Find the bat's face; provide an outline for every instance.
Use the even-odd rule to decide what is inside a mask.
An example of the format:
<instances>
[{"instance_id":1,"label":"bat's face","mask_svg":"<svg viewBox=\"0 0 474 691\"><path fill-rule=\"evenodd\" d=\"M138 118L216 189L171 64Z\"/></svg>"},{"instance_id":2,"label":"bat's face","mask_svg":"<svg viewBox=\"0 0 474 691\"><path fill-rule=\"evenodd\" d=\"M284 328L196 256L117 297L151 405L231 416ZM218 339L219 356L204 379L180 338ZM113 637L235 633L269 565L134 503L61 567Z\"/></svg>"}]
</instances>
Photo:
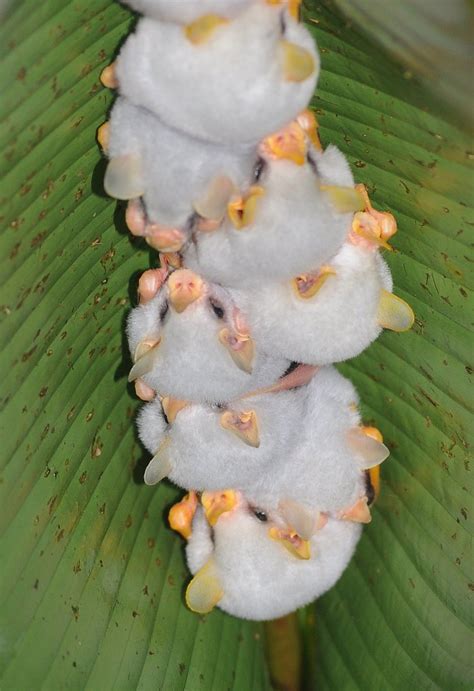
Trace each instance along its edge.
<instances>
[{"instance_id":1,"label":"bat's face","mask_svg":"<svg viewBox=\"0 0 474 691\"><path fill-rule=\"evenodd\" d=\"M209 284L189 270L179 270L172 273L153 299L145 305L141 305L132 311L128 324L129 343L135 365L130 374L131 379L142 378L146 384L161 394L188 400L217 402L224 401L256 388L273 383L286 369L289 363L283 360L270 358L258 351L237 307L225 290L213 284Z\"/></svg>"},{"instance_id":2,"label":"bat's face","mask_svg":"<svg viewBox=\"0 0 474 691\"><path fill-rule=\"evenodd\" d=\"M174 483L188 490L216 490L230 486L245 490L259 485L260 478L273 476L279 473L277 459L286 459L297 444L302 416L302 401L298 391L282 391L282 392L241 399L221 407L176 401L167 397L161 401L156 400L143 408L138 419L141 440L154 456L145 478L146 482L153 483L162 477L164 471ZM166 433L166 444L161 444ZM165 420L169 421L167 428Z\"/></svg>"},{"instance_id":3,"label":"bat's face","mask_svg":"<svg viewBox=\"0 0 474 691\"><path fill-rule=\"evenodd\" d=\"M185 249L185 260L211 280L237 288L291 280L295 276L326 264L338 252L350 233L354 212L361 208L363 200L354 187L354 182L344 155L335 147L331 146L323 153L313 145L318 144L316 122L309 111L304 111L300 116L278 132L266 138L260 145L260 158L254 168L254 176L239 192L234 191L227 205L227 211L220 226L212 232L194 233L194 242ZM312 128L301 126L309 121Z\"/></svg>"},{"instance_id":4,"label":"bat's face","mask_svg":"<svg viewBox=\"0 0 474 691\"><path fill-rule=\"evenodd\" d=\"M313 93L319 69L319 61L312 37L306 29L295 21L284 6L255 3L231 22L216 15L208 15L184 27L169 23L159 23L144 19L138 24L136 33L129 37L117 60L117 76L122 94L137 104L141 104L178 129L207 140L237 145L256 143L270 132L275 131L289 121L306 106ZM242 51L242 36L245 36L246 50Z\"/></svg>"},{"instance_id":5,"label":"bat's face","mask_svg":"<svg viewBox=\"0 0 474 691\"><path fill-rule=\"evenodd\" d=\"M354 357L367 347L380 333L384 323L380 316L384 297L392 285L389 269L377 253L367 251L346 242L335 257L317 271L300 274L290 281L273 285L263 282L243 293L242 305L255 338L264 348L280 354L290 353L296 361L317 365L324 365ZM395 319L393 329L403 331L403 314L400 310L400 328Z\"/></svg>"},{"instance_id":6,"label":"bat's face","mask_svg":"<svg viewBox=\"0 0 474 691\"><path fill-rule=\"evenodd\" d=\"M224 499L224 510L221 514L213 505L213 496L204 493L202 497L209 523L199 520L189 540L187 551L188 563L196 575L187 590L187 604L196 611L209 611L215 605L238 617L260 620L280 617L310 602L330 588L339 578L351 557L360 535L360 526L354 523L329 518L323 527L319 528L311 539L305 541L286 525L279 514L267 512L264 508L249 505L239 493L234 507L229 508L231 501Z\"/></svg>"},{"instance_id":7,"label":"bat's face","mask_svg":"<svg viewBox=\"0 0 474 691\"><path fill-rule=\"evenodd\" d=\"M197 140L167 125L147 110L134 105L120 96L115 103L110 116L107 151L110 161L104 180L105 189L110 196L122 199L134 199L133 206L137 206L137 196L142 198L141 211L143 218L137 222L127 213L131 231L148 238L156 249L178 251L189 233L195 208L213 211L225 193L225 188L221 190L218 183L225 177L224 185L241 185L250 177L257 155L255 149L230 147Z\"/></svg>"}]
</instances>

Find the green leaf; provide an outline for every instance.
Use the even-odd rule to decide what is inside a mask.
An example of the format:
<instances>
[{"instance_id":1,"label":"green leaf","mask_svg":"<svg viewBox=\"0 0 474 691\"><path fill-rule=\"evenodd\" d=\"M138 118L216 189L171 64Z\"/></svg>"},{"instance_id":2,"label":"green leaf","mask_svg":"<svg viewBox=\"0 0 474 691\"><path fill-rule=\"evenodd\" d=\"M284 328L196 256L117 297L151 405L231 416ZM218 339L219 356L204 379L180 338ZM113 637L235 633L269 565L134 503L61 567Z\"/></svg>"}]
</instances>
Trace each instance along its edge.
<instances>
[{"instance_id":1,"label":"green leaf","mask_svg":"<svg viewBox=\"0 0 474 691\"><path fill-rule=\"evenodd\" d=\"M133 244L124 226L123 211L101 191L104 168L95 139L96 129L105 118L113 96L99 85L99 74L131 27L131 13L107 0L27 1L13 5L2 29L2 141L4 232L2 239L2 433L1 650L2 688L179 689L268 688L261 626L231 618L217 610L203 620L184 607L183 586L188 579L181 540L167 527L166 512L181 493L170 485L151 490L135 479L143 475L144 454L135 438L133 417L137 402L125 380L129 363L124 361L123 321L136 287L138 272L148 267L150 258L141 245ZM142 472L133 472L138 461Z\"/></svg>"},{"instance_id":2,"label":"green leaf","mask_svg":"<svg viewBox=\"0 0 474 691\"><path fill-rule=\"evenodd\" d=\"M471 0L451 0L447 2L432 0L376 0L334 0L347 18L354 21L368 37L394 55L407 69L405 76L408 80L415 76L420 79L425 87L443 101L443 111L461 127L472 131L474 124L472 101L472 72L473 62L472 39L474 27L474 14Z\"/></svg>"},{"instance_id":3,"label":"green leaf","mask_svg":"<svg viewBox=\"0 0 474 691\"><path fill-rule=\"evenodd\" d=\"M127 363L123 339L123 319L136 290L137 274L155 260L124 228L123 211L101 191L104 167L94 136L113 99L97 79L134 23L129 12L109 0L24 0L11 4L1 29L2 211L5 230L2 237L2 418L0 640L2 689L264 689L269 687L262 627L215 612L202 619L186 610L182 592L187 579L181 540L166 527L166 511L180 493L169 484L152 490L137 482L146 460L132 429L136 400L126 382ZM468 449L468 287L468 232L473 222L469 140L435 110L435 101L397 64L325 2L313 2L305 16L322 52L323 70L314 103L324 143L334 142L349 156L358 180L367 184L377 208L392 210L400 225L389 257L397 293L414 307L418 323L411 334L386 334L366 353L343 368L359 388L367 421L380 427L393 454L384 465L382 493L351 566L334 590L302 614L308 689L471 688L469 633L470 625L468 567L471 514Z\"/></svg>"},{"instance_id":4,"label":"green leaf","mask_svg":"<svg viewBox=\"0 0 474 691\"><path fill-rule=\"evenodd\" d=\"M416 327L408 334L385 333L368 351L342 368L359 389L366 420L380 428L392 453L382 469L382 493L351 565L337 586L315 606L315 624L304 623L308 645L315 656L314 684L319 689L472 688L472 609L468 608L474 585L469 580L472 527L472 506L469 455L469 367L471 336L468 312L472 302L472 276L469 272L469 233L474 223L472 157L468 138L435 114L433 100L375 45L340 18L329 3L314 3L305 15L322 52L323 71L313 103L320 123L323 143L334 142L348 155L358 181L366 183L377 207L394 212L400 229L392 241L396 252L385 256L393 273L395 292L411 304L416 314ZM416 29L422 34L425 26L419 22ZM369 6L378 12L378 2Z\"/></svg>"}]
</instances>

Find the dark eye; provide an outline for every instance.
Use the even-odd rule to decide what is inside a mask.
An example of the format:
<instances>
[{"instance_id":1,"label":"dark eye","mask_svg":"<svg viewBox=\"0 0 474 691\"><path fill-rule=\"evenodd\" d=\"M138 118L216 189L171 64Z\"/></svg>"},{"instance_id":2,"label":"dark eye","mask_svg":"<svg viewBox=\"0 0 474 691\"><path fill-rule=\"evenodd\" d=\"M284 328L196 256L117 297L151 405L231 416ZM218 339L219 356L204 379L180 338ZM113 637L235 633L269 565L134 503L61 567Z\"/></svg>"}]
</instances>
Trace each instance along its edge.
<instances>
[{"instance_id":1,"label":"dark eye","mask_svg":"<svg viewBox=\"0 0 474 691\"><path fill-rule=\"evenodd\" d=\"M225 315L225 311L221 304L219 303L215 300L211 298L210 297L209 302L209 303L214 313L218 319L223 319Z\"/></svg>"},{"instance_id":2,"label":"dark eye","mask_svg":"<svg viewBox=\"0 0 474 691\"><path fill-rule=\"evenodd\" d=\"M314 173L319 176L319 172L318 167L316 161L311 155L308 151L307 158L307 160Z\"/></svg>"},{"instance_id":3,"label":"dark eye","mask_svg":"<svg viewBox=\"0 0 474 691\"><path fill-rule=\"evenodd\" d=\"M266 166L266 162L261 158L259 158L255 166L254 171L254 179L256 182L260 180L262 174Z\"/></svg>"},{"instance_id":4,"label":"dark eye","mask_svg":"<svg viewBox=\"0 0 474 691\"><path fill-rule=\"evenodd\" d=\"M168 301L165 301L160 311L159 318L160 316L160 321L163 321L167 314L169 309L169 305Z\"/></svg>"},{"instance_id":5,"label":"dark eye","mask_svg":"<svg viewBox=\"0 0 474 691\"><path fill-rule=\"evenodd\" d=\"M266 522L268 521L268 517L266 513L265 512L258 509L252 509L253 512L257 519L262 522Z\"/></svg>"},{"instance_id":6,"label":"dark eye","mask_svg":"<svg viewBox=\"0 0 474 691\"><path fill-rule=\"evenodd\" d=\"M281 35L284 35L286 31L286 24L285 13L283 10L280 15L280 27Z\"/></svg>"}]
</instances>

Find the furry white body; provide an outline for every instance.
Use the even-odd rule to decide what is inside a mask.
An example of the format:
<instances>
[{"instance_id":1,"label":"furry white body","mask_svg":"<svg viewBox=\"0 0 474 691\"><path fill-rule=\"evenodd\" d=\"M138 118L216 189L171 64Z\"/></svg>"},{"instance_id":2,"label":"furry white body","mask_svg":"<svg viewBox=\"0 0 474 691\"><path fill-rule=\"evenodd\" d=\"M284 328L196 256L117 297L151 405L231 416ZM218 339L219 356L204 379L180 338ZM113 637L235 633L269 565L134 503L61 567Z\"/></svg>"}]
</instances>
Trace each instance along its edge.
<instances>
[{"instance_id":1,"label":"furry white body","mask_svg":"<svg viewBox=\"0 0 474 691\"><path fill-rule=\"evenodd\" d=\"M210 527L199 507L193 522L192 531L186 550L187 562L192 573L196 573L211 557L215 565L215 571L224 593L217 605L223 610L237 617L255 620L266 620L280 617L311 602L332 587L342 574L353 554L361 533L361 526L355 523L332 519L311 538L311 559L301 560L291 554L279 543L268 536L268 523L261 523L245 507L239 508L227 515L222 515L213 529L213 538Z\"/></svg>"},{"instance_id":2,"label":"furry white body","mask_svg":"<svg viewBox=\"0 0 474 691\"><path fill-rule=\"evenodd\" d=\"M350 506L365 494L365 475L363 470L364 460L349 444L348 433L362 423L357 409L358 395L353 385L332 367L324 367L317 373L306 387L302 387L301 392L304 413L297 430L297 442L294 447L286 450L286 454L275 457L267 473L256 474L253 486L247 485L246 492L248 500L256 506L264 506L276 510L281 500L289 500L305 507L314 512L336 512Z\"/></svg>"},{"instance_id":3,"label":"furry white body","mask_svg":"<svg viewBox=\"0 0 474 691\"><path fill-rule=\"evenodd\" d=\"M335 146L329 146L322 154L313 150L309 153L316 165L317 173L308 162L300 166L288 160L268 160L258 183L264 189L264 194L258 198L255 218L251 224L239 231L227 216L220 228L211 233L195 233L194 241L184 252L185 263L212 281L235 287L255 284L261 285L263 281L289 280L296 275L325 263L340 249L350 230L353 213L345 214L337 212L327 195L319 188L320 184L340 185L352 187L354 183L345 157Z\"/></svg>"},{"instance_id":4,"label":"furry white body","mask_svg":"<svg viewBox=\"0 0 474 691\"><path fill-rule=\"evenodd\" d=\"M166 434L170 439L165 451L172 469L168 477L176 484L188 490L216 490L231 487L243 490L257 486L260 476L274 475L276 468L296 445L303 416L303 399L297 390L257 396L232 402L229 407L234 411L254 410L257 416L260 442L258 449L246 444L231 431L222 427L220 422L223 410L215 407L193 404L181 410L172 424L167 426L162 413L161 403L157 400L144 406L137 419L140 438L145 447L153 454L157 451Z\"/></svg>"},{"instance_id":5,"label":"furry white body","mask_svg":"<svg viewBox=\"0 0 474 691\"><path fill-rule=\"evenodd\" d=\"M391 293L392 281L389 269L377 251L367 250L347 242L328 264L334 271L312 298L301 299L291 282L263 282L259 285L235 291L236 297L246 316L256 342L259 346L279 357L285 357L300 362L317 365L323 365L345 360L359 354L377 338L382 329L377 320L377 312L383 288Z\"/></svg>"},{"instance_id":6,"label":"furry white body","mask_svg":"<svg viewBox=\"0 0 474 691\"><path fill-rule=\"evenodd\" d=\"M259 0L123 0L123 2L142 14L156 20L166 21L186 24L196 20L203 15L216 14L222 17L233 18Z\"/></svg>"},{"instance_id":7,"label":"furry white body","mask_svg":"<svg viewBox=\"0 0 474 691\"><path fill-rule=\"evenodd\" d=\"M138 418L139 437L153 455L167 436L166 454L171 470L168 476L175 483L188 490L222 490L230 487L244 492L254 505L277 509L280 500L285 499L301 504L314 513L338 511L350 506L365 494L364 459L349 446L347 433L361 424L357 409L358 397L353 385L333 368L327 367L320 370L307 385L293 390L254 396L232 402L229 407L234 411L254 411L257 417L260 442L258 449L248 445L233 432L221 426L222 409L195 404L181 410L172 424L167 426L159 400L143 406Z\"/></svg>"},{"instance_id":8,"label":"furry white body","mask_svg":"<svg viewBox=\"0 0 474 691\"><path fill-rule=\"evenodd\" d=\"M313 93L319 69L319 62L313 40L309 32L278 7L255 4L233 21L218 27L205 43L196 46L187 39L182 27L176 24L143 19L138 22L135 33L130 36L122 48L116 62L116 72L120 92L134 103L147 108L161 118L164 122L198 138L235 145L256 144L260 139L284 125L306 106ZM298 44L313 56L315 67L311 76L301 82L285 81L282 68L282 40ZM285 15L286 29L282 34L280 21L282 11Z\"/></svg>"},{"instance_id":9,"label":"furry white body","mask_svg":"<svg viewBox=\"0 0 474 691\"><path fill-rule=\"evenodd\" d=\"M148 221L186 230L194 213L193 203L204 197L212 179L225 174L237 185L241 185L251 178L257 155L254 147L229 147L196 139L164 124L161 120L145 109L136 106L120 97L115 104L110 116L109 158L131 155L139 157L145 188L143 199L145 205Z\"/></svg>"},{"instance_id":10,"label":"furry white body","mask_svg":"<svg viewBox=\"0 0 474 691\"><path fill-rule=\"evenodd\" d=\"M147 303L132 310L128 319L127 330L130 350L133 356L139 343L145 340L155 341L161 339L160 345L155 349L153 369L142 377L145 383L160 394L187 400L203 402L223 402L252 390L273 384L286 370L290 363L283 358L271 357L257 348L252 374L242 371L233 361L228 351L219 340L219 331L226 326L233 328L233 313L235 306L225 289L205 283L204 293L181 313L176 312L171 305L163 321L159 315L169 300L168 281L160 289L154 298ZM222 320L215 316L209 304L210 295L218 295L221 303L225 308L225 316Z\"/></svg>"}]
</instances>

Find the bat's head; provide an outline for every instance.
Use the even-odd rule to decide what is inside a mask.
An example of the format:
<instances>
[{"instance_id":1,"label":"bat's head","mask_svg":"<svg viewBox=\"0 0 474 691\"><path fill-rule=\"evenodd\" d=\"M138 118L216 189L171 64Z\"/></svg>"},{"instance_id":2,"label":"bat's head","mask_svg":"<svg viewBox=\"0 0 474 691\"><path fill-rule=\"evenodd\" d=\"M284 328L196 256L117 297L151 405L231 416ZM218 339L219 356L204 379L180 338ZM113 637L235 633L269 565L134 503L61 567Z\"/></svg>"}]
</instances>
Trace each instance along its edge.
<instances>
[{"instance_id":1,"label":"bat's head","mask_svg":"<svg viewBox=\"0 0 474 691\"><path fill-rule=\"evenodd\" d=\"M230 486L244 490L259 484L262 476L269 477L279 473L279 459L287 459L287 451L295 448L299 435L299 426L303 423L301 399L296 390L290 390L241 398L220 406L186 402L169 397L157 398L142 409L138 418L138 427L141 440L153 456L145 474L145 483L154 484L167 475L176 484L188 490L215 490Z\"/></svg>"},{"instance_id":2,"label":"bat's head","mask_svg":"<svg viewBox=\"0 0 474 691\"><path fill-rule=\"evenodd\" d=\"M294 19L286 4L257 2L231 20L216 14L205 15L184 26L145 19L138 24L136 33L129 37L117 60L117 76L122 94L137 104L141 104L178 129L202 139L235 145L254 144L289 121L306 106L313 93L319 71L319 58L312 38L307 29Z\"/></svg>"},{"instance_id":3,"label":"bat's head","mask_svg":"<svg viewBox=\"0 0 474 691\"><path fill-rule=\"evenodd\" d=\"M216 605L235 616L257 620L271 619L282 616L308 603L329 589L338 579L349 562L360 535L360 526L352 522L330 518L320 521L310 539L301 538L279 512L269 512L263 507L251 505L241 493L228 491L203 494L201 499L207 520L200 515L196 516L187 549L188 564L195 575L187 589L186 598L189 607L198 612L208 612Z\"/></svg>"},{"instance_id":4,"label":"bat's head","mask_svg":"<svg viewBox=\"0 0 474 691\"><path fill-rule=\"evenodd\" d=\"M353 515L363 522L369 522L371 518L368 503L365 472L378 466L389 456L389 450L383 443L381 435L376 439L366 433L367 429L361 425L357 393L351 383L330 366L320 369L306 386L296 391L301 406L299 410L300 419L296 426L297 432L274 458L273 465L269 467L263 478L246 486L246 495L249 502L272 509L282 508L287 502L291 505L307 506L332 515ZM292 510L293 526L301 534L308 535L308 531L300 527L306 523L306 512Z\"/></svg>"},{"instance_id":5,"label":"bat's head","mask_svg":"<svg viewBox=\"0 0 474 691\"><path fill-rule=\"evenodd\" d=\"M211 279L234 287L286 280L327 262L338 252L349 234L354 212L363 207L363 199L355 189L346 159L338 149L330 147L324 152L317 151L305 129L295 120L278 132L266 138L260 145L260 158L256 166L253 180L244 188L233 194L227 206L227 213L221 226L213 232L195 233L195 245L188 248L188 261ZM333 180L345 182L327 185Z\"/></svg>"},{"instance_id":6,"label":"bat's head","mask_svg":"<svg viewBox=\"0 0 474 691\"><path fill-rule=\"evenodd\" d=\"M188 400L218 402L227 400L250 390L273 383L288 367L287 361L271 358L257 350L240 311L228 292L221 287L207 282L190 270L180 269L169 274L152 299L132 310L127 327L130 349L135 363L130 373L130 380L143 379L147 385L162 394Z\"/></svg>"}]
</instances>

